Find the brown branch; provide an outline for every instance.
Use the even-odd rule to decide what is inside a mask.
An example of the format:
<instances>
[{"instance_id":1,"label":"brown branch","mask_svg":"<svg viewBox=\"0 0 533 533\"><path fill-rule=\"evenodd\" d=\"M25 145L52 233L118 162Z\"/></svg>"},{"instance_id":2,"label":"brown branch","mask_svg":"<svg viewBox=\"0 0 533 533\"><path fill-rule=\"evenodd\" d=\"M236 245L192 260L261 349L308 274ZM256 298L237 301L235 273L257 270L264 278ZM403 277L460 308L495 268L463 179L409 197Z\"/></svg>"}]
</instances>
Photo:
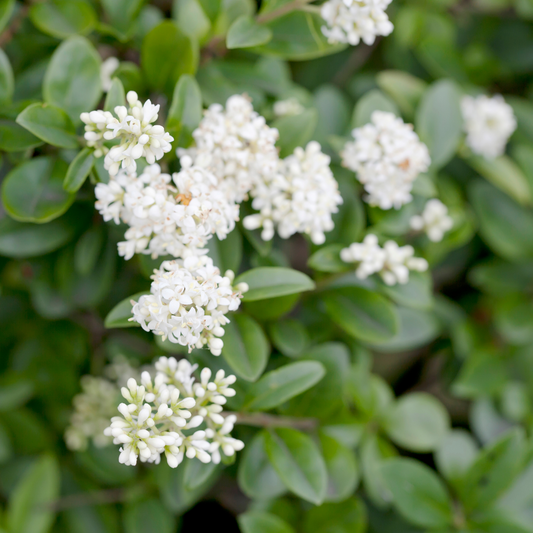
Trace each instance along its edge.
<instances>
[{"instance_id":1,"label":"brown branch","mask_svg":"<svg viewBox=\"0 0 533 533\"><path fill-rule=\"evenodd\" d=\"M262 413L244 413L224 412L223 416L235 415L237 419L236 423L239 424L266 428L273 427L288 427L305 431L311 431L317 428L319 424L318 420L313 418L304 418L288 417L273 415Z\"/></svg>"},{"instance_id":2,"label":"brown branch","mask_svg":"<svg viewBox=\"0 0 533 533\"><path fill-rule=\"evenodd\" d=\"M120 488L114 488L116 489L111 489L94 492L76 494L68 495L48 503L47 508L53 511L59 511L75 507L92 506L92 505L107 504L124 501L126 494L124 489Z\"/></svg>"}]
</instances>

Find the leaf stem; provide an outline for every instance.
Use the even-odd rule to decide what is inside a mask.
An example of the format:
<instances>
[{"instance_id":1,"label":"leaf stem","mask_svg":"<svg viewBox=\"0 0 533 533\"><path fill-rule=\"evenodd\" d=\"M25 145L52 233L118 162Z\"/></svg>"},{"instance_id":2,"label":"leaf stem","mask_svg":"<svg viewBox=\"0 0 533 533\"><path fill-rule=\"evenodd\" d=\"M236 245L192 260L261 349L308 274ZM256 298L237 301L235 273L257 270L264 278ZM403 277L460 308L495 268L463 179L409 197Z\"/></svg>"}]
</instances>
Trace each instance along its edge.
<instances>
[{"instance_id":1,"label":"leaf stem","mask_svg":"<svg viewBox=\"0 0 533 533\"><path fill-rule=\"evenodd\" d=\"M288 427L296 429L300 429L306 431L311 431L317 428L319 423L317 419L313 418L301 418L280 416L263 413L249 413L225 412L224 411L223 416L235 415L237 419L236 423L239 424L266 428L273 427Z\"/></svg>"}]
</instances>

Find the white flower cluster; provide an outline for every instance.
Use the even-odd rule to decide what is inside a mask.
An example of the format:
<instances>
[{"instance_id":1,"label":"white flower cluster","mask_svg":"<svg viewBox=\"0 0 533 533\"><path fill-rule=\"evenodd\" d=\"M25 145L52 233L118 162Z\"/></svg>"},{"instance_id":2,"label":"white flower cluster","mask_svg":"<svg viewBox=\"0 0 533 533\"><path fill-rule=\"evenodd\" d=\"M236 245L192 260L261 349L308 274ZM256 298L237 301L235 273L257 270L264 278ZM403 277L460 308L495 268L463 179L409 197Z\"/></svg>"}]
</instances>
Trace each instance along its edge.
<instances>
[{"instance_id":1,"label":"white flower cluster","mask_svg":"<svg viewBox=\"0 0 533 533\"><path fill-rule=\"evenodd\" d=\"M220 355L223 343L220 337L224 335L223 326L230 322L225 313L238 309L243 293L249 289L245 283L232 287L234 276L233 271L228 271L222 276L209 257L203 255L189 257L183 260L167 261L163 262L159 270L154 270L153 281L151 285L151 294L141 296L138 302L132 301L133 309L133 316L130 320L138 322L144 329L180 345L188 346L190 350L207 346L213 355Z\"/></svg>"},{"instance_id":2,"label":"white flower cluster","mask_svg":"<svg viewBox=\"0 0 533 533\"><path fill-rule=\"evenodd\" d=\"M186 457L191 459L197 457L202 463L220 463L222 453L227 456L231 456L244 447L244 443L230 436L236 419L234 415L224 417L221 413L228 397L235 396L235 390L230 387L236 380L234 375L225 376L224 370L219 370L211 382L212 371L205 367L200 374L200 382L196 382L193 373L196 368L185 359L178 361L174 358L161 357L155 364L156 373L154 377L148 372L142 372L140 385L132 377L121 391L126 402L117 406L121 416L112 417L110 426L103 433L113 439L114 444L121 445L119 462L126 465L136 465L138 460L159 464L163 454L169 466L175 469Z\"/></svg>"},{"instance_id":3,"label":"white flower cluster","mask_svg":"<svg viewBox=\"0 0 533 533\"><path fill-rule=\"evenodd\" d=\"M210 169L219 179L219 187L227 196L229 201L240 203L245 199L256 182L261 182L276 170L278 158L275 143L278 137L278 130L267 126L265 119L255 111L248 97L235 95L228 99L225 108L219 104L213 104L206 110L198 128L193 133L196 146L188 149L178 149L178 155L190 155L194 160L208 158Z\"/></svg>"},{"instance_id":4,"label":"white flower cluster","mask_svg":"<svg viewBox=\"0 0 533 533\"><path fill-rule=\"evenodd\" d=\"M461 103L465 131L467 132L466 142L473 152L488 159L493 159L503 154L509 138L515 130L517 125L513 110L505 101L501 95L490 97L481 95L477 97L464 96Z\"/></svg>"},{"instance_id":5,"label":"white flower cluster","mask_svg":"<svg viewBox=\"0 0 533 533\"><path fill-rule=\"evenodd\" d=\"M119 254L129 260L135 253L150 254L153 258L166 255L177 257L184 257L191 254L200 254L214 233L222 240L234 229L239 210L238 205L229 202L226 197L217 187L217 180L207 169L193 164L188 156L181 159L182 170L172 176L161 172L161 168L156 164L147 167L140 176L121 171L107 183L98 183L95 190L97 200L96 207L106 221L113 220L118 224L122 221L130 226L125 235L126 240L118 244Z\"/></svg>"},{"instance_id":6,"label":"white flower cluster","mask_svg":"<svg viewBox=\"0 0 533 533\"><path fill-rule=\"evenodd\" d=\"M280 100L275 102L273 106L273 111L275 116L279 117L286 116L293 116L301 114L304 110L304 108L297 98L292 97L285 100Z\"/></svg>"},{"instance_id":7,"label":"white flower cluster","mask_svg":"<svg viewBox=\"0 0 533 533\"><path fill-rule=\"evenodd\" d=\"M414 248L408 245L401 247L394 241L390 240L385 243L382 249L379 245L377 236L370 234L365 237L362 243L354 243L341 251L340 256L343 261L349 263L357 263L356 276L362 280L377 272L387 285L406 284L409 280L409 271L426 271L428 267L426 259L414 257Z\"/></svg>"},{"instance_id":8,"label":"white flower cluster","mask_svg":"<svg viewBox=\"0 0 533 533\"><path fill-rule=\"evenodd\" d=\"M321 152L320 143L310 142L305 149L299 147L295 149L294 154L280 161L278 171L269 179L257 184L251 192L253 198L252 207L260 212L244 219L243 224L248 229L263 228L262 235L263 240L271 240L276 227L280 236L285 239L298 232L308 234L315 244L323 244L325 240L324 232L332 230L334 225L331 215L338 211L338 205L342 204L342 198L338 191L338 186L329 166L330 158Z\"/></svg>"},{"instance_id":9,"label":"white flower cluster","mask_svg":"<svg viewBox=\"0 0 533 533\"><path fill-rule=\"evenodd\" d=\"M420 141L411 124L406 124L392 113L374 111L371 117L371 122L360 128L354 129L352 133L354 140L346 144L341 154L344 166L354 171L368 194L367 202L383 209L399 208L412 200L411 191L413 183L419 174L428 170L431 162L428 149L425 144Z\"/></svg>"},{"instance_id":10,"label":"white flower cluster","mask_svg":"<svg viewBox=\"0 0 533 533\"><path fill-rule=\"evenodd\" d=\"M385 12L392 0L329 0L321 6L321 16L328 25L322 27L322 31L330 43L348 43L356 46L361 40L368 45L372 45L377 36L387 36L393 31L394 27Z\"/></svg>"},{"instance_id":11,"label":"white flower cluster","mask_svg":"<svg viewBox=\"0 0 533 533\"><path fill-rule=\"evenodd\" d=\"M116 117L109 111L97 110L81 114L80 118L86 124L84 136L88 146L95 149L95 157L100 157L105 154L104 166L111 176L115 176L121 167L131 173L136 171L136 160L143 156L150 165L162 158L164 154L171 150L171 143L174 139L159 125L154 125L158 117L160 105L153 105L149 99L143 104L139 101L137 93L131 91L126 95L129 107L117 106L114 110ZM106 147L104 142L114 140L121 141L110 148Z\"/></svg>"},{"instance_id":12,"label":"white flower cluster","mask_svg":"<svg viewBox=\"0 0 533 533\"><path fill-rule=\"evenodd\" d=\"M448 215L448 209L439 199L432 199L427 202L421 215L413 216L410 221L410 225L413 230L425 232L430 240L434 242L440 242L443 238L445 233L453 228L453 220Z\"/></svg>"}]
</instances>

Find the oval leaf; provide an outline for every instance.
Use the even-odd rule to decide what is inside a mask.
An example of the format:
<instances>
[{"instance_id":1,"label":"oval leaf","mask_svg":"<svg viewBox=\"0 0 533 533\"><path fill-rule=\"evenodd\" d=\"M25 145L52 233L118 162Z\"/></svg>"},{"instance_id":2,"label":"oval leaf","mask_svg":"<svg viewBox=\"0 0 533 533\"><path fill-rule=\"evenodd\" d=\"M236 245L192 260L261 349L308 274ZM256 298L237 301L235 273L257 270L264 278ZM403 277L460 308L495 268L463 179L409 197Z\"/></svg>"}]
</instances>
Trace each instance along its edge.
<instances>
[{"instance_id":1,"label":"oval leaf","mask_svg":"<svg viewBox=\"0 0 533 533\"><path fill-rule=\"evenodd\" d=\"M43 144L43 141L42 141L23 127L15 122L10 120L0 120L0 150L8 152L18 152L33 148Z\"/></svg>"},{"instance_id":2,"label":"oval leaf","mask_svg":"<svg viewBox=\"0 0 533 533\"><path fill-rule=\"evenodd\" d=\"M93 165L94 159L93 151L89 148L85 148L78 153L78 154L69 166L63 184L63 188L70 193L74 193L78 191L85 181L91 170Z\"/></svg>"},{"instance_id":3,"label":"oval leaf","mask_svg":"<svg viewBox=\"0 0 533 533\"><path fill-rule=\"evenodd\" d=\"M106 328L120 328L141 326L136 322L128 320L132 317L132 307L131 300L137 301L141 296L149 293L145 291L137 293L123 300L114 307L108 314L105 319L104 324Z\"/></svg>"},{"instance_id":4,"label":"oval leaf","mask_svg":"<svg viewBox=\"0 0 533 533\"><path fill-rule=\"evenodd\" d=\"M279 135L280 156L285 157L293 153L296 147L304 146L307 142L311 140L313 134L316 128L318 120L318 114L316 109L308 109L295 116L288 116L280 118L272 122L272 127L278 129Z\"/></svg>"},{"instance_id":5,"label":"oval leaf","mask_svg":"<svg viewBox=\"0 0 533 533\"><path fill-rule=\"evenodd\" d=\"M226 40L226 45L228 49L245 48L266 44L272 39L272 32L268 27L257 24L251 16L247 15L242 15L232 24L228 32Z\"/></svg>"},{"instance_id":6,"label":"oval leaf","mask_svg":"<svg viewBox=\"0 0 533 533\"><path fill-rule=\"evenodd\" d=\"M275 515L262 511L249 511L238 516L238 521L241 531L244 533L294 533L294 529L282 519Z\"/></svg>"}]
</instances>

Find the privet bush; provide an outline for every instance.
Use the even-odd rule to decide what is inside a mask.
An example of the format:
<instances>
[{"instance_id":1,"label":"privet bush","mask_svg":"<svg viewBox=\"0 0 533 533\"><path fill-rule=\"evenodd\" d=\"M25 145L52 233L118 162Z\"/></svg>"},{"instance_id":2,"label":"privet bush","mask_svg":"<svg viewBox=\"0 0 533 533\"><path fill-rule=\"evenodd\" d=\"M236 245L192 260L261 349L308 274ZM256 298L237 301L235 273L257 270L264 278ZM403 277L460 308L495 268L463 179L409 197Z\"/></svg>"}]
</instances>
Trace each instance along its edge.
<instances>
[{"instance_id":1,"label":"privet bush","mask_svg":"<svg viewBox=\"0 0 533 533\"><path fill-rule=\"evenodd\" d=\"M85 533L207 531L212 527L247 533L525 533L533 531L533 297L533 37L531 0L328 0L321 5L305 0L27 0L0 0L0 135L2 198L0 225L0 369L0 531L7 533Z\"/></svg>"}]
</instances>

